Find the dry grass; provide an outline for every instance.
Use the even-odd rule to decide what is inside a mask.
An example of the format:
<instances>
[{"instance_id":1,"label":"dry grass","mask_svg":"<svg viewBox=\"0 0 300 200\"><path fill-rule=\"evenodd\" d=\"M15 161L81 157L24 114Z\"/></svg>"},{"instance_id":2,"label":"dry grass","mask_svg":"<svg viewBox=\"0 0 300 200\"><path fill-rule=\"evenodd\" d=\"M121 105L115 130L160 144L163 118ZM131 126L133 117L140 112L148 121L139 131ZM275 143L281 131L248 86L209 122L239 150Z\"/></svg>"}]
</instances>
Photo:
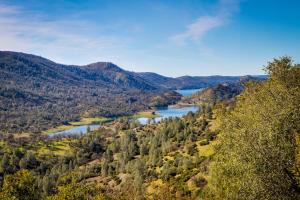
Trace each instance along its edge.
<instances>
[{"instance_id":1,"label":"dry grass","mask_svg":"<svg viewBox=\"0 0 300 200\"><path fill-rule=\"evenodd\" d=\"M156 114L154 110L151 110L147 111L139 112L130 117L131 118L135 119L140 118L153 118L161 116L157 114Z\"/></svg>"},{"instance_id":2,"label":"dry grass","mask_svg":"<svg viewBox=\"0 0 300 200\"><path fill-rule=\"evenodd\" d=\"M96 117L92 118L82 118L80 121L76 122L70 122L71 125L79 126L82 125L87 125L97 123L104 122L112 120L111 118L101 117Z\"/></svg>"},{"instance_id":3,"label":"dry grass","mask_svg":"<svg viewBox=\"0 0 300 200\"><path fill-rule=\"evenodd\" d=\"M46 130L47 131L43 131L44 134L51 134L53 133L62 131L76 127L73 125L62 125L60 126Z\"/></svg>"},{"instance_id":4,"label":"dry grass","mask_svg":"<svg viewBox=\"0 0 300 200\"><path fill-rule=\"evenodd\" d=\"M69 125L63 125L53 128L47 130L42 133L47 134L51 134L53 133L62 131L70 129L76 127L76 126L87 125L98 123L110 121L113 119L111 118L100 117L96 117L94 118L82 118L80 121L76 122L70 122Z\"/></svg>"},{"instance_id":5,"label":"dry grass","mask_svg":"<svg viewBox=\"0 0 300 200\"><path fill-rule=\"evenodd\" d=\"M197 144L197 148L200 155L200 156L204 156L207 157L211 156L215 153L214 148L215 145L218 144L218 141L214 140L215 141L211 141L209 144L205 145L200 146L202 145L200 145L201 141L199 141L195 144Z\"/></svg>"},{"instance_id":6,"label":"dry grass","mask_svg":"<svg viewBox=\"0 0 300 200\"><path fill-rule=\"evenodd\" d=\"M50 143L39 142L32 146L32 149L36 151L37 155L42 157L50 155L59 156L64 156L72 153L73 152L71 147L70 146L70 142L72 142L68 139L63 139L59 141L54 141Z\"/></svg>"}]
</instances>

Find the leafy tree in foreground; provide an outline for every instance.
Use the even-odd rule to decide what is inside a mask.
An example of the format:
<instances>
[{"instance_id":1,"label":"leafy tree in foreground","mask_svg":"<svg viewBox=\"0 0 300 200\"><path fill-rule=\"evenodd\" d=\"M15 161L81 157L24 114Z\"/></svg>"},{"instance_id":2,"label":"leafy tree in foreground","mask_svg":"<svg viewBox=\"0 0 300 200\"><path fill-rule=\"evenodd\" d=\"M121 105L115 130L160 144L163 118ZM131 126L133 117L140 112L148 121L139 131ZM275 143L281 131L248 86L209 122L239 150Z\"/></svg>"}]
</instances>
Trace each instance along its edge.
<instances>
[{"instance_id":1,"label":"leafy tree in foreground","mask_svg":"<svg viewBox=\"0 0 300 200\"><path fill-rule=\"evenodd\" d=\"M15 200L32 200L39 199L39 195L37 191L37 187L36 178L27 170L21 170L16 173L17 174L11 175L9 175L5 176L2 189L0 193L0 199Z\"/></svg>"},{"instance_id":2,"label":"leafy tree in foreground","mask_svg":"<svg viewBox=\"0 0 300 200\"><path fill-rule=\"evenodd\" d=\"M211 167L211 175L210 190L213 199L295 199L299 198L299 190L293 172L295 165L295 153L296 147L295 140L296 134L300 134L300 69L299 65L294 65L289 57L283 57L268 64L266 70L269 75L269 80L262 83L251 82L245 91L238 98L236 105L233 110L229 111L223 115L220 136L221 144L214 162Z\"/></svg>"},{"instance_id":3,"label":"leafy tree in foreground","mask_svg":"<svg viewBox=\"0 0 300 200\"><path fill-rule=\"evenodd\" d=\"M101 191L101 190L94 185L90 184L91 185L73 182L69 184L64 186L59 187L59 190L57 194L46 198L48 200L87 200L91 199L100 200L104 200L105 198L104 194Z\"/></svg>"}]
</instances>

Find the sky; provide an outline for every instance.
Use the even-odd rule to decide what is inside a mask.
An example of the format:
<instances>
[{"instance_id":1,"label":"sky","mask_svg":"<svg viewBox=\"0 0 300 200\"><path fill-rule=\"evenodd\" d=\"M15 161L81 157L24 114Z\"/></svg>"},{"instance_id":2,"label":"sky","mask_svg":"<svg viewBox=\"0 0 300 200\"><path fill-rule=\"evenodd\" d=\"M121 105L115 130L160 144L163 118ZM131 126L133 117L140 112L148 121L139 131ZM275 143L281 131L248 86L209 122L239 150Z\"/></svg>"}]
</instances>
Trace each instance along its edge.
<instances>
[{"instance_id":1,"label":"sky","mask_svg":"<svg viewBox=\"0 0 300 200\"><path fill-rule=\"evenodd\" d=\"M251 75L264 74L263 67L274 58L282 56L291 56L295 62L300 62L300 0L294 0L159 0L34 0L0 0L0 50L18 51L38 55L63 64L83 65L100 61L112 62L129 71L146 72L155 72L163 75L175 77L186 75Z\"/></svg>"}]
</instances>

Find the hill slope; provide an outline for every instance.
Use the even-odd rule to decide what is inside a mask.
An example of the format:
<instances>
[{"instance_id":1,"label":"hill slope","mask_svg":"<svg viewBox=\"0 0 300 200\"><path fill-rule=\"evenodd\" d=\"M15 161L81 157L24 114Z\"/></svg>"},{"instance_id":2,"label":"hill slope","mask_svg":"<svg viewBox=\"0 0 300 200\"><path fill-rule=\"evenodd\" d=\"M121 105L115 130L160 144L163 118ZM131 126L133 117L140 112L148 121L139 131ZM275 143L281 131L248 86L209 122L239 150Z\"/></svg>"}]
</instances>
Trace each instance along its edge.
<instances>
[{"instance_id":1,"label":"hill slope","mask_svg":"<svg viewBox=\"0 0 300 200\"><path fill-rule=\"evenodd\" d=\"M141 110L146 109L150 106L163 105L173 103L181 97L174 92L165 89L159 86L154 86L150 83L134 73L126 71L111 63L100 62L84 66L75 66L58 64L44 58L28 54L12 52L0 52L0 130L7 132L13 132L32 131L39 132L47 128L72 120L78 120L82 115L89 116L109 116L128 115Z\"/></svg>"},{"instance_id":2,"label":"hill slope","mask_svg":"<svg viewBox=\"0 0 300 200\"><path fill-rule=\"evenodd\" d=\"M229 102L233 100L235 96L239 95L244 89L245 88L245 84L249 81L260 81L266 79L262 76L242 76L238 81L234 82L225 83L219 84L215 86L209 87L201 91L197 92L190 96L182 98L183 99L179 102L185 104L200 104L198 105L208 104L213 105L222 101Z\"/></svg>"},{"instance_id":3,"label":"hill slope","mask_svg":"<svg viewBox=\"0 0 300 200\"><path fill-rule=\"evenodd\" d=\"M116 65L112 63L106 62L99 62L91 64L82 67L80 68L92 74L92 76L96 78L104 81L110 84L115 85L122 88L132 88L145 90L149 91L153 90L157 90L161 89L160 86L154 86L149 82L139 76L135 73L133 72L129 72L122 69Z\"/></svg>"},{"instance_id":4,"label":"hill slope","mask_svg":"<svg viewBox=\"0 0 300 200\"><path fill-rule=\"evenodd\" d=\"M86 117L103 116L108 117L129 115L139 111L147 109L152 106L162 106L174 103L180 99L180 95L170 90L175 89L199 88L203 87L214 86L220 83L229 82L233 82L240 79L240 77L234 76L211 76L207 77L193 76L186 76L175 78L166 77L153 73L137 73L124 70L113 63L103 62L99 62L83 66L69 65L59 64L44 58L38 56L22 53L4 51L0 51L0 132L40 132L51 127L68 123L68 121L79 120L82 116Z\"/></svg>"}]
</instances>

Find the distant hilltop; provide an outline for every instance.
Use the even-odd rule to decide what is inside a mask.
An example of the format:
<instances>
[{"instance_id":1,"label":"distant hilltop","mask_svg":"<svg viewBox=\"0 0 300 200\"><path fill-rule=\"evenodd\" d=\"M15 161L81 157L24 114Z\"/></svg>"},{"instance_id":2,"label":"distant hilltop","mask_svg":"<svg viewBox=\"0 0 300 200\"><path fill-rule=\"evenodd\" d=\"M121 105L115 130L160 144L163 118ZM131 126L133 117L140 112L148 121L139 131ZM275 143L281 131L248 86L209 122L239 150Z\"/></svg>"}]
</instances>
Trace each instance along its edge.
<instances>
[{"instance_id":1,"label":"distant hilltop","mask_svg":"<svg viewBox=\"0 0 300 200\"><path fill-rule=\"evenodd\" d=\"M0 131L17 132L29 131L36 132L40 132L50 127L56 126L67 122L71 120L77 120L82 116L103 116L108 117L129 115L139 111L148 109L155 106L163 106L176 103L181 99L180 95L172 90L176 89L187 89L200 88L212 86L222 83L230 83L238 81L243 77L239 76L184 76L176 78L167 77L154 73L139 73L127 71L112 63L108 62L99 62L82 66L59 64L39 56L23 53L4 51L0 51Z\"/></svg>"}]
</instances>

